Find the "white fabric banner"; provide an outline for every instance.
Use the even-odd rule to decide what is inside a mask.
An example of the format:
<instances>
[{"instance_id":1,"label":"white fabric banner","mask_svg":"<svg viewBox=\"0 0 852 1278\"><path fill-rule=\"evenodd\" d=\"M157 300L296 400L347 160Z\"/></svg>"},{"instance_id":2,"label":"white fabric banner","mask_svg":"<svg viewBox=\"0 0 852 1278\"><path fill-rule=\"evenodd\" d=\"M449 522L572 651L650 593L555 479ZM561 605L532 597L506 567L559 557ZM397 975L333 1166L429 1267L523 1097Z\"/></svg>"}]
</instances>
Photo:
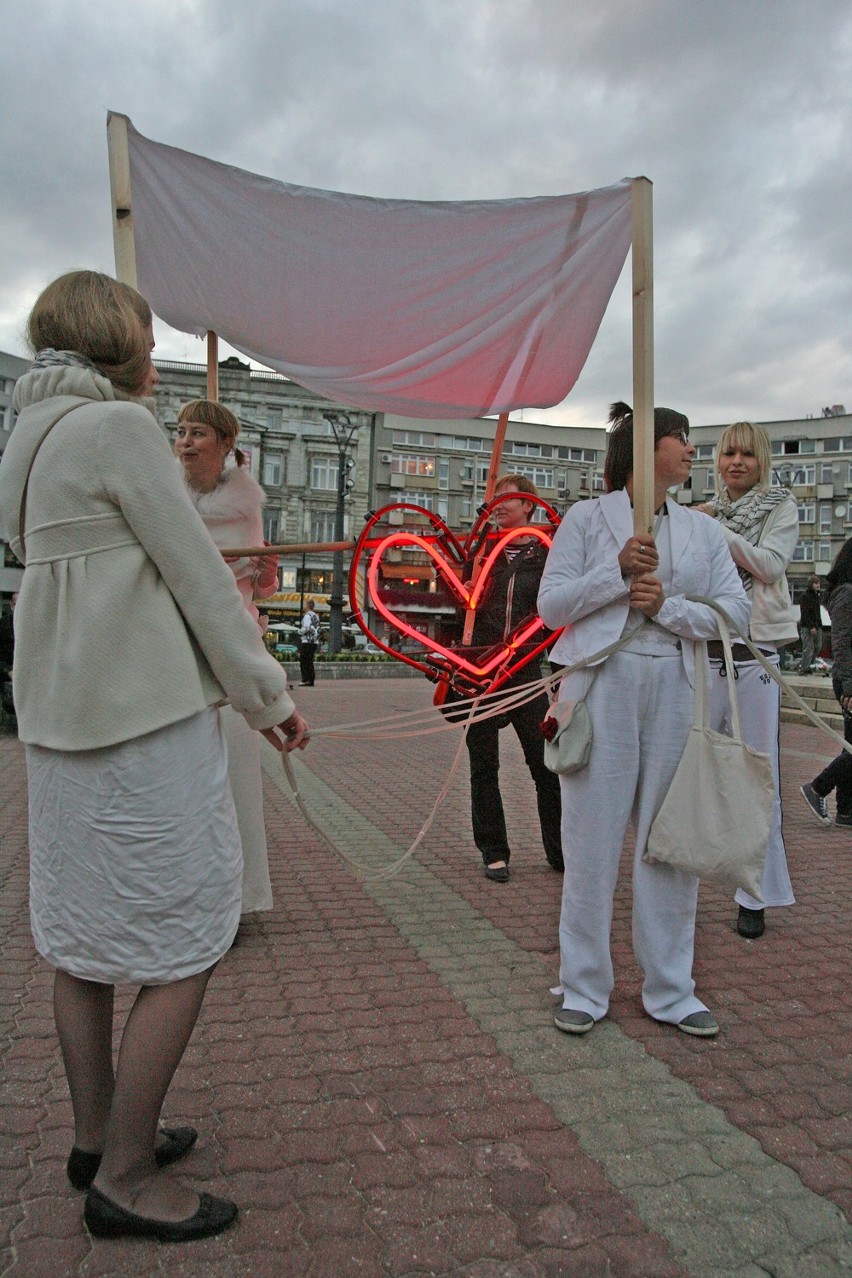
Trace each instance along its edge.
<instances>
[{"instance_id":1,"label":"white fabric banner","mask_svg":"<svg viewBox=\"0 0 852 1278\"><path fill-rule=\"evenodd\" d=\"M584 365L631 242L631 180L607 188L572 195L495 201L427 202L370 198L295 186L253 174L144 138L128 123L132 201L139 289L159 317L178 330L203 335L209 328L246 355L330 399L366 409L417 417L468 417L525 407L549 407L565 399Z\"/></svg>"}]
</instances>

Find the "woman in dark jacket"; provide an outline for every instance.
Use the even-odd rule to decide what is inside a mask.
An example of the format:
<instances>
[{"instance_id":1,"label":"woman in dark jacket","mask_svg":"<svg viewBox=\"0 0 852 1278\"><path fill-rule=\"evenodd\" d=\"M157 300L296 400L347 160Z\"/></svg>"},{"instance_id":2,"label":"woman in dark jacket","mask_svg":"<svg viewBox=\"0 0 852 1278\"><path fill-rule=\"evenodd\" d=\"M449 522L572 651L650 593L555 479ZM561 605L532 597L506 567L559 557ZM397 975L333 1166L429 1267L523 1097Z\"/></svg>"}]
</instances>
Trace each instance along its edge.
<instances>
[{"instance_id":1,"label":"woman in dark jacket","mask_svg":"<svg viewBox=\"0 0 852 1278\"><path fill-rule=\"evenodd\" d=\"M470 764L471 803L473 836L484 862L486 877L497 882L508 882L510 852L499 781L499 728L511 724L517 735L536 789L539 822L547 861L555 870L562 871L561 828L561 801L559 779L544 765L544 740L539 726L549 707L544 693L528 703L470 725L466 739ZM487 648L503 641L521 621L536 614L538 590L548 552L538 539L515 540L504 551L501 561L495 564L478 610L472 638L476 647ZM494 510L494 518L502 533L528 524L535 504L516 498L501 502ZM542 677L540 662L536 657L502 686L507 692ZM527 492L536 497L537 491L531 481L520 475L505 475L498 481L495 492Z\"/></svg>"},{"instance_id":2,"label":"woman in dark jacket","mask_svg":"<svg viewBox=\"0 0 852 1278\"><path fill-rule=\"evenodd\" d=\"M852 744L852 539L848 539L841 549L826 579L828 598L827 606L831 621L831 636L833 667L832 675L834 692L843 712L845 740ZM852 755L842 751L813 781L802 786L801 793L816 818L826 825L832 824L826 797L836 788L837 793L836 825L852 827Z\"/></svg>"}]
</instances>

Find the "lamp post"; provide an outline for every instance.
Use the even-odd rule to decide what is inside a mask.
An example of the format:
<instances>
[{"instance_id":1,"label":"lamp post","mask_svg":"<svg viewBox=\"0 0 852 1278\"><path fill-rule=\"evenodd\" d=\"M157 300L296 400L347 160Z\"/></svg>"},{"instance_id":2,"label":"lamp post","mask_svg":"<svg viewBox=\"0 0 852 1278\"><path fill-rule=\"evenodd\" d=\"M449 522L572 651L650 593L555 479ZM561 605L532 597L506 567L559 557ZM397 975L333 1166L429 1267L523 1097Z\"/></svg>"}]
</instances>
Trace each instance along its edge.
<instances>
[{"instance_id":1,"label":"lamp post","mask_svg":"<svg viewBox=\"0 0 852 1278\"><path fill-rule=\"evenodd\" d=\"M325 419L330 423L338 451L337 495L335 518L335 541L342 541L344 536L344 499L352 485L347 476L354 463L347 453L358 427L347 414L340 414L333 417L326 415ZM328 652L334 654L340 651L342 642L343 586L343 550L333 551L332 586L329 603L329 625Z\"/></svg>"}]
</instances>

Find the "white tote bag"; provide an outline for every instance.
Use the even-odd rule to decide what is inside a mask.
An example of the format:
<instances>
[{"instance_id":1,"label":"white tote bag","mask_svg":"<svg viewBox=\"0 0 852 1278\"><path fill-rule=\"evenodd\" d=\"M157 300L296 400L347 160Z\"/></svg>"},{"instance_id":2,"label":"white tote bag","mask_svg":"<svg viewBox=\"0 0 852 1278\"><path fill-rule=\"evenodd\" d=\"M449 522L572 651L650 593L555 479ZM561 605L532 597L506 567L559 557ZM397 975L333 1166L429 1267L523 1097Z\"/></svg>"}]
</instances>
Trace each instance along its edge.
<instances>
[{"instance_id":1,"label":"white tote bag","mask_svg":"<svg viewBox=\"0 0 852 1278\"><path fill-rule=\"evenodd\" d=\"M717 733L708 726L706 645L703 641L695 646L695 691L693 724L680 762L668 792L650 830L642 860L652 864L663 864L733 888L741 888L759 901L767 843L774 815L775 790L771 757L748 746L743 742L734 675L734 665L727 628L720 623L734 736Z\"/></svg>"}]
</instances>

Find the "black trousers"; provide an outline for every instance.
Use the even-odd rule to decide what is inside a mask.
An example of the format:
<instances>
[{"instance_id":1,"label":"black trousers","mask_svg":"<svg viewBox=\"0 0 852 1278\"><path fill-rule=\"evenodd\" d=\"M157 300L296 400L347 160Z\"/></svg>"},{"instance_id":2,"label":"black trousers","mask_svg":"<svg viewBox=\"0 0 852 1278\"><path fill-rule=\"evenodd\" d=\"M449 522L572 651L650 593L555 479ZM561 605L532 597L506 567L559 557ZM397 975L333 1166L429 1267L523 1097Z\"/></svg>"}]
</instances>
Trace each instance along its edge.
<instances>
[{"instance_id":1,"label":"black trousers","mask_svg":"<svg viewBox=\"0 0 852 1278\"><path fill-rule=\"evenodd\" d=\"M813 781L813 788L820 796L825 797L833 790L837 790L837 811L839 815L852 816L852 755L842 750ZM844 739L852 745L852 715L844 711L843 715L844 727ZM833 679L833 688L838 701L843 694L840 679Z\"/></svg>"},{"instance_id":2,"label":"black trousers","mask_svg":"<svg viewBox=\"0 0 852 1278\"><path fill-rule=\"evenodd\" d=\"M510 852L499 780L499 723L510 723L518 736L530 774L535 785L542 840L548 863L562 867L561 828L561 798L559 778L544 765L544 740L539 727L547 712L549 703L544 693L533 701L510 711L504 716L488 719L470 726L466 740L469 756L473 837L486 865L501 860L510 861ZM535 673L524 671L525 680L535 679Z\"/></svg>"},{"instance_id":3,"label":"black trousers","mask_svg":"<svg viewBox=\"0 0 852 1278\"><path fill-rule=\"evenodd\" d=\"M315 676L314 655L316 651L316 644L310 643L302 642L299 649L299 657L301 680L303 684L311 686L315 681Z\"/></svg>"}]
</instances>

